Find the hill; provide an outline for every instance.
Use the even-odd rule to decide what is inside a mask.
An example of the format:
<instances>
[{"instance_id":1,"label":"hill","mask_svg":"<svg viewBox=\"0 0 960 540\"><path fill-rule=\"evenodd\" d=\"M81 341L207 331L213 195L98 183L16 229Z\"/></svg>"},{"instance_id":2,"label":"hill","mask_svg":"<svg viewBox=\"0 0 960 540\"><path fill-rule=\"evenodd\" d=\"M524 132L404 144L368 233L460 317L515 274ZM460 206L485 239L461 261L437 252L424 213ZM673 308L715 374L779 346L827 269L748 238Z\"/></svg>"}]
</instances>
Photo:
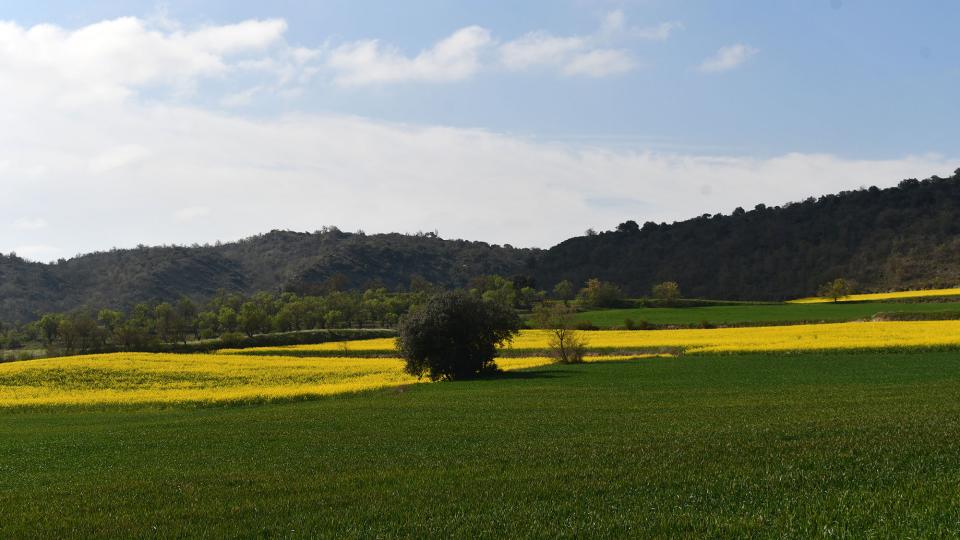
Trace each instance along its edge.
<instances>
[{"instance_id":1,"label":"hill","mask_svg":"<svg viewBox=\"0 0 960 540\"><path fill-rule=\"evenodd\" d=\"M591 277L616 282L632 295L648 294L653 283L677 280L686 296L704 298L780 300L813 294L820 284L839 276L854 280L863 291L948 287L960 282L960 168L951 178L909 179L887 190L873 187L772 207L759 205L749 212L739 208L730 215L707 215L671 224L625 222L615 231L569 239L541 255L535 273L540 283L550 284L566 279L578 284Z\"/></svg>"},{"instance_id":2,"label":"hill","mask_svg":"<svg viewBox=\"0 0 960 540\"><path fill-rule=\"evenodd\" d=\"M172 300L184 295L199 300L207 300L219 289L248 294L260 291L288 290L303 293L320 291L331 288L366 288L375 286L396 289L409 287L412 281L446 287L464 286L472 276L487 274L513 275L523 271L538 251L459 240L444 240L431 233L418 235L349 233L332 229L314 233L275 231L236 242L207 246L140 247L133 249L94 253L51 264L29 262L15 256L0 256L0 320L21 321L33 319L43 312L106 307L126 309L138 302Z\"/></svg>"}]
</instances>

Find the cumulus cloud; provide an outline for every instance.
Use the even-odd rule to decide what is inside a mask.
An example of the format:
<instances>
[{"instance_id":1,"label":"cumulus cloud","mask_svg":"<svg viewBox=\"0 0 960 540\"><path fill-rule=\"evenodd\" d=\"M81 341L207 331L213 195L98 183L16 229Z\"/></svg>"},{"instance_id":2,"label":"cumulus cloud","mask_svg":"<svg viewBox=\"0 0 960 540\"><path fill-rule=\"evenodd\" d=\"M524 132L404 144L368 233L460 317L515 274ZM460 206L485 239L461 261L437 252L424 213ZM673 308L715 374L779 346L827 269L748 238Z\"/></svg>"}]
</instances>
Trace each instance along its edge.
<instances>
[{"instance_id":1,"label":"cumulus cloud","mask_svg":"<svg viewBox=\"0 0 960 540\"><path fill-rule=\"evenodd\" d=\"M363 40L340 45L331 52L326 64L336 72L335 82L343 86L412 81L444 82L462 80L475 74L481 67L480 54L492 41L490 31L476 25L460 29L414 57L407 57L395 47L387 46L376 40Z\"/></svg>"},{"instance_id":2,"label":"cumulus cloud","mask_svg":"<svg viewBox=\"0 0 960 540\"><path fill-rule=\"evenodd\" d=\"M204 27L189 31L159 27L136 17L122 17L70 30L46 23L27 28L12 22L0 22L0 77L4 82L4 93L20 100L63 107L82 106L123 100L146 88L165 88L177 94L189 94L200 80L226 76L237 69L239 61L262 57L295 58L304 54L285 50L282 37L287 25L283 20L251 20L233 24Z\"/></svg>"},{"instance_id":3,"label":"cumulus cloud","mask_svg":"<svg viewBox=\"0 0 960 540\"><path fill-rule=\"evenodd\" d=\"M733 69L741 65L760 51L749 46L742 44L736 44L728 46L722 47L712 56L704 60L699 66L699 70L703 72L721 72Z\"/></svg>"}]
</instances>

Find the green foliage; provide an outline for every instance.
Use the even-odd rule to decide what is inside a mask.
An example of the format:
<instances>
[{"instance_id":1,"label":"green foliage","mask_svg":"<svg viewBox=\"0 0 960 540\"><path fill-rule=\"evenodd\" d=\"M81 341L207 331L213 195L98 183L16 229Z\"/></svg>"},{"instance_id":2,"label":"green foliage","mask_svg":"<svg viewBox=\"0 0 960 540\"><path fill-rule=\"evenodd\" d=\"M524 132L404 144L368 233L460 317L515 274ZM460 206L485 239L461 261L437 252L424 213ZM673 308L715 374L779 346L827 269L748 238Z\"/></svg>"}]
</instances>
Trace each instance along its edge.
<instances>
[{"instance_id":1,"label":"green foliage","mask_svg":"<svg viewBox=\"0 0 960 540\"><path fill-rule=\"evenodd\" d=\"M553 289L553 294L556 299L566 302L574 299L576 293L574 284L568 280L563 280L556 284Z\"/></svg>"},{"instance_id":2,"label":"green foliage","mask_svg":"<svg viewBox=\"0 0 960 540\"><path fill-rule=\"evenodd\" d=\"M519 330L520 320L514 311L498 302L487 301L467 292L457 291L438 294L430 298L425 304L415 307L400 321L397 345L399 354L405 359L407 372L419 377L426 375L432 380L452 380L472 378L495 370L494 357L497 346L511 339Z\"/></svg>"},{"instance_id":3,"label":"green foliage","mask_svg":"<svg viewBox=\"0 0 960 540\"><path fill-rule=\"evenodd\" d=\"M587 281L585 286L578 294L577 300L583 308L607 308L618 307L622 305L624 301L624 295L618 286L612 283L602 281L593 277Z\"/></svg>"}]
</instances>

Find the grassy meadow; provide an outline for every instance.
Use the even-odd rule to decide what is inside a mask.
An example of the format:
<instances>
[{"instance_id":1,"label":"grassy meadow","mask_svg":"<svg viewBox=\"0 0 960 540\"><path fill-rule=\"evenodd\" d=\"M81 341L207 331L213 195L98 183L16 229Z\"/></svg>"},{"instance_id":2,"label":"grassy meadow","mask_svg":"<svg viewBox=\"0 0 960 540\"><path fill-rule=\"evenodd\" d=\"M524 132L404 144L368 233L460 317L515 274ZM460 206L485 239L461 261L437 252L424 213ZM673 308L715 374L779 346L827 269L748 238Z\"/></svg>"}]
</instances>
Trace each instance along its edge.
<instances>
[{"instance_id":1,"label":"grassy meadow","mask_svg":"<svg viewBox=\"0 0 960 540\"><path fill-rule=\"evenodd\" d=\"M0 537L379 537L734 536L956 536L960 531L960 363L956 352L922 353L814 353L802 355L707 355L541 367L480 381L413 385L295 402L215 407L0 409L0 504L4 509Z\"/></svg>"}]
</instances>

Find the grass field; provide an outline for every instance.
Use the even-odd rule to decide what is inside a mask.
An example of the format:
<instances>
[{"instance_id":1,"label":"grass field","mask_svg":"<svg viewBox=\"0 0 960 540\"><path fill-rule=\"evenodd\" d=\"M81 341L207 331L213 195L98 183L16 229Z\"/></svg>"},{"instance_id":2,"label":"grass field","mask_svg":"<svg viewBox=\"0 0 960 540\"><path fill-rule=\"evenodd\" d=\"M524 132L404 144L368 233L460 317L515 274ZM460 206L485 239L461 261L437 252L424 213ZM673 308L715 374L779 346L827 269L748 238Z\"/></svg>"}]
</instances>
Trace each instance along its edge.
<instances>
[{"instance_id":1,"label":"grass field","mask_svg":"<svg viewBox=\"0 0 960 540\"><path fill-rule=\"evenodd\" d=\"M941 312L960 311L960 302L929 303L877 302L840 302L835 304L828 303L747 304L698 307L609 309L577 313L577 321L589 322L600 328L623 327L627 318L635 322L644 321L657 325L697 325L705 322L716 325L793 323L802 322L836 322L869 319L879 312L937 313Z\"/></svg>"},{"instance_id":2,"label":"grass field","mask_svg":"<svg viewBox=\"0 0 960 540\"><path fill-rule=\"evenodd\" d=\"M960 367L956 352L922 353L697 356L537 368L491 380L419 385L289 403L203 408L179 407L128 409L0 410L0 537L403 537L712 536L952 537L960 534Z\"/></svg>"}]
</instances>

